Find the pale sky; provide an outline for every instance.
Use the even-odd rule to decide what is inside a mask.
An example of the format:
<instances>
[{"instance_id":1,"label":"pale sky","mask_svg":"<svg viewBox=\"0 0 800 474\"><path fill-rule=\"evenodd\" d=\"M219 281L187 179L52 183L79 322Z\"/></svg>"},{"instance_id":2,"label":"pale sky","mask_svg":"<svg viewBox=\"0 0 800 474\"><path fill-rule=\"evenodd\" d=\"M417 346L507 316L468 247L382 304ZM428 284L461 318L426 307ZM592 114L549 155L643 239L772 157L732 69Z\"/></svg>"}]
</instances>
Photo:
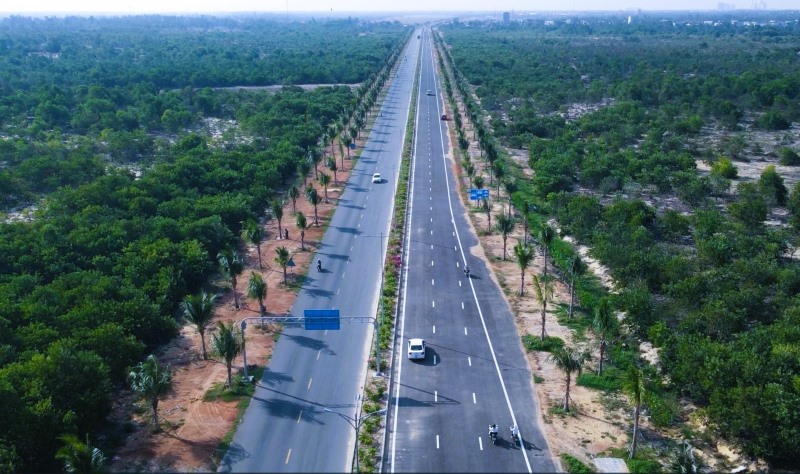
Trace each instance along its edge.
<instances>
[{"instance_id":1,"label":"pale sky","mask_svg":"<svg viewBox=\"0 0 800 474\"><path fill-rule=\"evenodd\" d=\"M565 0L555 1L531 0L403 0L399 1L353 0L0 0L0 13L30 13L34 14L53 13L120 13L125 14L150 13L281 12L301 12L332 12L439 11L584 11L607 10L614 11L635 9L650 10L716 10L720 0ZM800 10L800 0L721 0L724 3L734 5L736 9L750 9L754 7L785 10L789 9Z\"/></svg>"}]
</instances>

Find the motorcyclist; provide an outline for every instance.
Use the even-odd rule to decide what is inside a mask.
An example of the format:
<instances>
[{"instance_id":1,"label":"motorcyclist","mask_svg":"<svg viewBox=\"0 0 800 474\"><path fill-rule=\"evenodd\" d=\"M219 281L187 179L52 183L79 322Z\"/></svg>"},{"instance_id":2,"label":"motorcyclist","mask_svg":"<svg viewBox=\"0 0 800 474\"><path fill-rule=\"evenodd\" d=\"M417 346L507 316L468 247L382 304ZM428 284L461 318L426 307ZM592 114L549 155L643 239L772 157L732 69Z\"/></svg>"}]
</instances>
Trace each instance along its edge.
<instances>
[{"instance_id":1,"label":"motorcyclist","mask_svg":"<svg viewBox=\"0 0 800 474\"><path fill-rule=\"evenodd\" d=\"M519 440L519 430L517 425L515 422L510 428L513 440L516 442L520 441Z\"/></svg>"},{"instance_id":2,"label":"motorcyclist","mask_svg":"<svg viewBox=\"0 0 800 474\"><path fill-rule=\"evenodd\" d=\"M470 270L468 265L465 265L464 269L464 273L469 276Z\"/></svg>"},{"instance_id":3,"label":"motorcyclist","mask_svg":"<svg viewBox=\"0 0 800 474\"><path fill-rule=\"evenodd\" d=\"M490 438L494 441L496 440L498 433L498 428L496 424L492 424L489 426L489 430Z\"/></svg>"},{"instance_id":4,"label":"motorcyclist","mask_svg":"<svg viewBox=\"0 0 800 474\"><path fill-rule=\"evenodd\" d=\"M318 259L317 264L317 268L318 272L321 272L322 268L322 266L321 259Z\"/></svg>"}]
</instances>

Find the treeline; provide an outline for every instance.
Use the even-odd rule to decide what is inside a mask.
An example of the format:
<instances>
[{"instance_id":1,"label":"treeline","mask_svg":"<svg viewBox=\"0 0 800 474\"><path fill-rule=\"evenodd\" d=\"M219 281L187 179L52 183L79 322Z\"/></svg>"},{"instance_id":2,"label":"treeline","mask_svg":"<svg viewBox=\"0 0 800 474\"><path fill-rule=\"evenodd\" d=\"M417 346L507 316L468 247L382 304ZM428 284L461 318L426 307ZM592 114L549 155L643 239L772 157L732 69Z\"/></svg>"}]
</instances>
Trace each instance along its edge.
<instances>
[{"instance_id":1,"label":"treeline","mask_svg":"<svg viewBox=\"0 0 800 474\"><path fill-rule=\"evenodd\" d=\"M800 44L800 32L782 25L753 29L725 27L726 35L717 35L713 29L669 34L661 24L658 35L640 34L620 21L616 27L566 27L477 25L451 25L441 28L457 69L458 88L464 94L467 82L477 85L482 105L491 111L493 134L507 145L527 148L535 175L531 181L515 184L514 202L537 237L545 219L556 218L561 229L592 248L592 254L612 270L618 293L609 296L613 308L623 311L629 331L661 348L660 375L651 372L657 390L669 390L648 406L654 424L667 427L679 418L675 397L690 396L710 422L711 433L739 441L746 452L788 466L800 455L800 319L800 268L791 251L800 236L800 185L788 190L775 167L766 167L759 179L730 188L737 174L735 164L747 151L796 165L797 147L787 138L772 149L746 141L741 131L747 123L764 130L784 130L799 119L800 69L793 59ZM591 381L598 386L619 388L621 371L636 361L620 346L625 339L616 339L609 350L614 354L606 371ZM558 237L538 244L547 249L563 276L573 274L574 251ZM480 117L466 103L487 161L496 144L481 131ZM580 303L589 328L601 298L586 290ZM766 225L767 216L777 207L788 213L789 226ZM491 169L502 171L494 178L503 181L504 154L496 151ZM702 140L711 127L726 131L717 144ZM712 164L710 173L702 176L694 163L700 158ZM651 204L673 198L682 202L681 210ZM578 102L586 105L579 114L572 109ZM754 55L739 47L749 43Z\"/></svg>"},{"instance_id":2,"label":"treeline","mask_svg":"<svg viewBox=\"0 0 800 474\"><path fill-rule=\"evenodd\" d=\"M130 16L126 17L92 17L42 18L8 17L0 21L0 95L11 95L13 91L28 91L54 83L66 88L94 84L110 87L142 83L152 84L157 89L181 88L186 86L203 87L354 83L364 81L366 72L376 70L394 45L398 36L405 28L397 22L366 22L355 19L310 20L303 22L290 22L261 17L203 17Z\"/></svg>"},{"instance_id":3,"label":"treeline","mask_svg":"<svg viewBox=\"0 0 800 474\"><path fill-rule=\"evenodd\" d=\"M154 84L99 82L77 74L61 82L54 71L48 86L36 84L35 78L47 79L45 70L30 74L30 86L0 96L3 106L1 187L5 203L33 202L38 208L32 221L0 224L0 404L0 471L50 472L62 469L55 456L62 435L72 435L110 452L119 439L97 439L98 432L106 431L113 392L123 385L130 368L176 334L179 303L188 295L198 293L219 270L218 254L242 246L242 226L262 219L278 191L314 169L323 157L322 147L357 136L410 31L396 25L368 25L352 21L330 31L308 27L308 44L347 36L384 30L387 40L370 43L370 63L357 63L359 87L321 87L307 92L290 85L275 93L234 90L195 89L183 81L177 91L159 91ZM35 20L12 18L4 23L17 25L20 39L45 34L47 27L66 46L85 33L101 44L111 44L113 25L120 25L120 33L143 40L161 29L147 30L148 19L97 19ZM155 18L150 19L165 30L204 21L216 24L227 20ZM320 69L347 69L348 59L322 55L313 60ZM191 41L177 41L167 49L193 48ZM100 24L102 31L89 34L77 28ZM302 25L283 24L279 28L303 30ZM212 122L227 123L220 131L207 125ZM200 75L205 65L193 63ZM168 126L176 114L181 120Z\"/></svg>"}]
</instances>

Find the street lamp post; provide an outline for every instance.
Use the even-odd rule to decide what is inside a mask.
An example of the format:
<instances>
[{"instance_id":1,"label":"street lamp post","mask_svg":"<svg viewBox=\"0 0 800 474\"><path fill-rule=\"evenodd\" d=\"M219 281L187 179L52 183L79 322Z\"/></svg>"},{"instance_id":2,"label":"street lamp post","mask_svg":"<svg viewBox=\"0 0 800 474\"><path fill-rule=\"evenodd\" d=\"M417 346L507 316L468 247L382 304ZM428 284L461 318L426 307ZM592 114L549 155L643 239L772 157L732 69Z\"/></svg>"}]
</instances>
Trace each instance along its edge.
<instances>
[{"instance_id":1,"label":"street lamp post","mask_svg":"<svg viewBox=\"0 0 800 474\"><path fill-rule=\"evenodd\" d=\"M355 431L354 455L355 461L355 473L360 471L359 465L358 444L359 432L361 424L365 419L371 416L385 413L387 409L382 409L359 416L353 417L337 411L326 408L322 411L336 414L346 420L353 427Z\"/></svg>"}]
</instances>

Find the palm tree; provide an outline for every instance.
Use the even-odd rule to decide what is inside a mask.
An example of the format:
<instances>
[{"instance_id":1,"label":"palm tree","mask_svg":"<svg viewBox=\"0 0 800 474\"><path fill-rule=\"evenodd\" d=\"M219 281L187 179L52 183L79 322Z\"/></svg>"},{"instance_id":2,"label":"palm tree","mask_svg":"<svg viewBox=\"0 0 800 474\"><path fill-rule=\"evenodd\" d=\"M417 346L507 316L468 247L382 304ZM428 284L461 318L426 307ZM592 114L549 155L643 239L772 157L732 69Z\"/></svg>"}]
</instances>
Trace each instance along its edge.
<instances>
[{"instance_id":1,"label":"palm tree","mask_svg":"<svg viewBox=\"0 0 800 474\"><path fill-rule=\"evenodd\" d=\"M214 305L218 295L211 295L203 291L197 295L187 295L182 302L182 308L184 317L191 323L195 325L197 330L201 337L203 359L207 361L207 354L204 334L207 327L213 318L214 314Z\"/></svg>"},{"instance_id":2,"label":"palm tree","mask_svg":"<svg viewBox=\"0 0 800 474\"><path fill-rule=\"evenodd\" d=\"M623 379L623 391L627 394L634 409L633 414L634 421L633 426L633 435L629 453L629 459L635 458L639 420L641 408L643 403L646 391L645 384L645 379L642 370L634 365L631 365L629 369L626 373Z\"/></svg>"},{"instance_id":3,"label":"palm tree","mask_svg":"<svg viewBox=\"0 0 800 474\"><path fill-rule=\"evenodd\" d=\"M277 218L279 228L278 233L278 239L282 238L283 235L282 230L282 219L283 215L282 202L276 199L272 199L269 206L273 217Z\"/></svg>"},{"instance_id":4,"label":"palm tree","mask_svg":"<svg viewBox=\"0 0 800 474\"><path fill-rule=\"evenodd\" d=\"M297 165L297 173L302 177L303 181L303 185L305 186L307 181L307 177L310 172L312 168L312 162L308 159L301 159Z\"/></svg>"},{"instance_id":5,"label":"palm tree","mask_svg":"<svg viewBox=\"0 0 800 474\"><path fill-rule=\"evenodd\" d=\"M228 388L232 387L232 364L234 359L241 353L242 345L238 329L235 327L233 322L226 324L219 320L218 325L218 333L212 335L212 345L214 354L224 359L226 365L228 381Z\"/></svg>"},{"instance_id":6,"label":"palm tree","mask_svg":"<svg viewBox=\"0 0 800 474\"><path fill-rule=\"evenodd\" d=\"M330 170L334 173L334 183L338 185L338 179L337 175L338 167L335 160L333 159L329 159L327 165Z\"/></svg>"},{"instance_id":7,"label":"palm tree","mask_svg":"<svg viewBox=\"0 0 800 474\"><path fill-rule=\"evenodd\" d=\"M258 300L260 310L260 314L262 317L266 315L266 309L264 303L267 293L268 288L266 283L259 273L252 272L247 287L249 297Z\"/></svg>"},{"instance_id":8,"label":"palm tree","mask_svg":"<svg viewBox=\"0 0 800 474\"><path fill-rule=\"evenodd\" d=\"M534 254L531 247L521 241L518 241L513 250L516 260L521 272L521 280L520 295L524 295L524 282L525 272L532 262L534 258Z\"/></svg>"},{"instance_id":9,"label":"palm tree","mask_svg":"<svg viewBox=\"0 0 800 474\"><path fill-rule=\"evenodd\" d=\"M488 198L482 197L480 201L481 208L483 209L487 216L488 221L487 226L487 230L491 230L491 206L489 202Z\"/></svg>"},{"instance_id":10,"label":"palm tree","mask_svg":"<svg viewBox=\"0 0 800 474\"><path fill-rule=\"evenodd\" d=\"M570 409L569 405L570 397L570 390L572 374L577 372L579 376L583 367L583 363L589 359L588 354L580 348L567 346L557 349L548 356L547 360L553 362L557 368L561 370L565 375L566 389L563 408L567 413Z\"/></svg>"},{"instance_id":11,"label":"palm tree","mask_svg":"<svg viewBox=\"0 0 800 474\"><path fill-rule=\"evenodd\" d=\"M584 274L586 270L586 265L577 253L568 261L568 269L570 276L570 283L569 287L570 293L570 299L568 317L572 319L575 296L575 285L577 278Z\"/></svg>"},{"instance_id":12,"label":"palm tree","mask_svg":"<svg viewBox=\"0 0 800 474\"><path fill-rule=\"evenodd\" d=\"M301 238L301 250L305 250L304 245L304 238L306 230L308 227L307 220L305 216L301 211L296 214L296 227L299 229Z\"/></svg>"},{"instance_id":13,"label":"palm tree","mask_svg":"<svg viewBox=\"0 0 800 474\"><path fill-rule=\"evenodd\" d=\"M292 185L287 191L287 197L288 197L292 200L293 208L293 213L296 213L296 203L297 199L300 195L299 189L296 185Z\"/></svg>"},{"instance_id":14,"label":"palm tree","mask_svg":"<svg viewBox=\"0 0 800 474\"><path fill-rule=\"evenodd\" d=\"M507 239L509 235L513 232L515 226L515 222L513 218L505 214L501 213L496 215L496 226L497 230L501 233L503 241L503 260L506 261L507 249Z\"/></svg>"},{"instance_id":15,"label":"palm tree","mask_svg":"<svg viewBox=\"0 0 800 474\"><path fill-rule=\"evenodd\" d=\"M553 283L550 277L546 275L542 275L541 279L534 275L532 276L535 293L535 298L537 302L541 307L541 340L544 340L546 331L545 330L547 304L552 300L553 292Z\"/></svg>"},{"instance_id":16,"label":"palm tree","mask_svg":"<svg viewBox=\"0 0 800 474\"><path fill-rule=\"evenodd\" d=\"M239 309L240 305L238 300L237 289L238 276L244 271L244 264L237 250L227 249L222 251L218 255L218 261L223 272L230 279L233 292L235 308Z\"/></svg>"},{"instance_id":17,"label":"palm tree","mask_svg":"<svg viewBox=\"0 0 800 474\"><path fill-rule=\"evenodd\" d=\"M322 200L314 187L310 185L306 190L306 197L309 203L313 204L314 210L314 225L317 226L319 225L318 220L318 206Z\"/></svg>"},{"instance_id":18,"label":"palm tree","mask_svg":"<svg viewBox=\"0 0 800 474\"><path fill-rule=\"evenodd\" d=\"M309 153L309 158L314 167L315 173L315 179L317 179L319 174L318 165L322 160L323 156L323 152L318 148L312 148Z\"/></svg>"},{"instance_id":19,"label":"palm tree","mask_svg":"<svg viewBox=\"0 0 800 474\"><path fill-rule=\"evenodd\" d=\"M544 266L543 275L547 275L547 268L548 252L550 245L551 245L555 235L554 229L548 224L544 224L541 229L539 235L542 246L543 255L544 259Z\"/></svg>"},{"instance_id":20,"label":"palm tree","mask_svg":"<svg viewBox=\"0 0 800 474\"><path fill-rule=\"evenodd\" d=\"M327 173L322 172L320 175L318 182L323 186L324 190L324 202L329 202L328 199L328 187L327 187L330 183L330 175L325 174Z\"/></svg>"},{"instance_id":21,"label":"palm tree","mask_svg":"<svg viewBox=\"0 0 800 474\"><path fill-rule=\"evenodd\" d=\"M242 239L245 241L255 245L257 249L257 253L259 261L259 268L263 268L261 250L260 245L265 236L265 232L261 226L257 221L251 219L244 223L242 227L241 234Z\"/></svg>"},{"instance_id":22,"label":"palm tree","mask_svg":"<svg viewBox=\"0 0 800 474\"><path fill-rule=\"evenodd\" d=\"M353 142L353 138L352 134L350 135L343 135L342 139L347 150L347 159L350 160L350 147ZM350 127L349 131L353 132L353 127Z\"/></svg>"},{"instance_id":23,"label":"palm tree","mask_svg":"<svg viewBox=\"0 0 800 474\"><path fill-rule=\"evenodd\" d=\"M618 332L618 322L607 298L601 298L596 308L593 323L593 328L595 333L599 339L599 346L600 350L598 366L598 375L602 375L605 351L610 341Z\"/></svg>"},{"instance_id":24,"label":"palm tree","mask_svg":"<svg viewBox=\"0 0 800 474\"><path fill-rule=\"evenodd\" d=\"M158 408L159 398L167 394L171 388L172 376L168 366L164 368L161 367L154 355L149 355L145 361L137 365L128 375L128 381L133 391L146 400L150 405L153 411L153 421L156 430L159 430L158 415Z\"/></svg>"},{"instance_id":25,"label":"palm tree","mask_svg":"<svg viewBox=\"0 0 800 474\"><path fill-rule=\"evenodd\" d=\"M70 474L88 474L105 472L105 466L106 458L100 449L91 446L87 432L85 444L75 434L66 434L57 438L65 443L55 454L56 459L62 461L64 467L64 471Z\"/></svg>"},{"instance_id":26,"label":"palm tree","mask_svg":"<svg viewBox=\"0 0 800 474\"><path fill-rule=\"evenodd\" d=\"M495 179L497 183L497 191L499 196L500 188L502 183L502 179L506 176L506 171L505 163L501 160L496 160L492 165L492 171Z\"/></svg>"},{"instance_id":27,"label":"palm tree","mask_svg":"<svg viewBox=\"0 0 800 474\"><path fill-rule=\"evenodd\" d=\"M291 255L289 251L286 247L282 246L276 249L276 255L275 262L282 267L283 271L284 281L284 285L287 284L287 269L289 262L291 259Z\"/></svg>"}]
</instances>

